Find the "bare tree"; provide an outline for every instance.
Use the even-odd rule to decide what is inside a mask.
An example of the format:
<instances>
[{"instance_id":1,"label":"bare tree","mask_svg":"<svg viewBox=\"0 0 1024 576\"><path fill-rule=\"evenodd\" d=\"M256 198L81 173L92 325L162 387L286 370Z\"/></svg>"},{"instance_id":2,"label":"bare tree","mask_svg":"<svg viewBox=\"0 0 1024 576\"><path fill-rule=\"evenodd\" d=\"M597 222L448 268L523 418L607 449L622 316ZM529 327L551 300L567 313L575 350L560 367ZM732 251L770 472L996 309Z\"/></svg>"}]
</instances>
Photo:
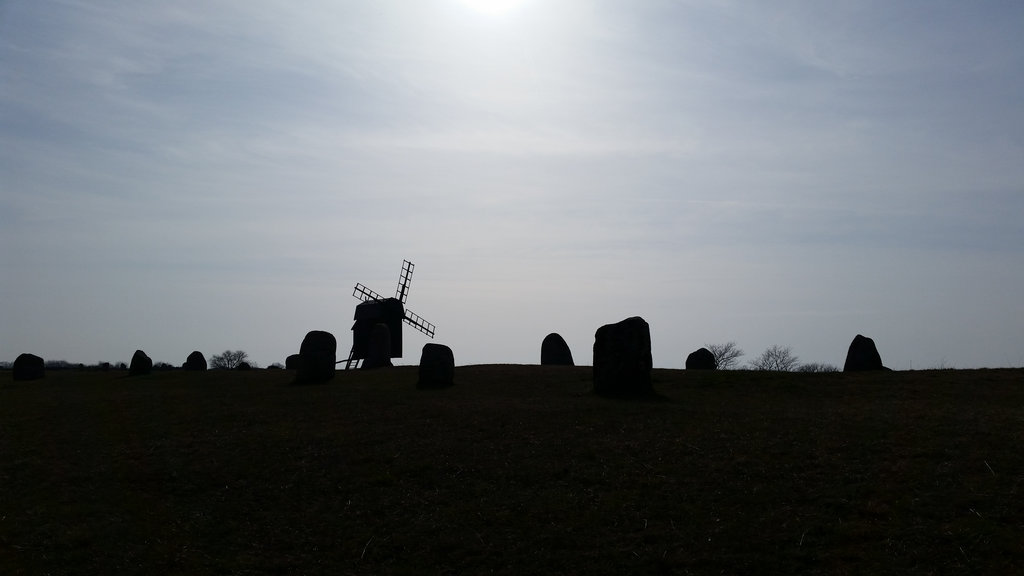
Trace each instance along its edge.
<instances>
[{"instance_id":1,"label":"bare tree","mask_svg":"<svg viewBox=\"0 0 1024 576\"><path fill-rule=\"evenodd\" d=\"M744 355L744 351L738 347L737 342L731 341L723 344L705 344L705 348L709 350L715 358L716 362L717 368L721 370L734 369L739 366L739 359Z\"/></svg>"},{"instance_id":2,"label":"bare tree","mask_svg":"<svg viewBox=\"0 0 1024 576\"><path fill-rule=\"evenodd\" d=\"M788 346L772 345L753 361L751 363L751 368L755 370L772 371L793 371L798 365L798 359L792 352L792 348Z\"/></svg>"},{"instance_id":3,"label":"bare tree","mask_svg":"<svg viewBox=\"0 0 1024 576\"><path fill-rule=\"evenodd\" d=\"M227 350L222 353L211 357L210 362L211 369L235 369L239 368L241 364L246 363L248 357L246 352L240 350L236 351Z\"/></svg>"}]
</instances>

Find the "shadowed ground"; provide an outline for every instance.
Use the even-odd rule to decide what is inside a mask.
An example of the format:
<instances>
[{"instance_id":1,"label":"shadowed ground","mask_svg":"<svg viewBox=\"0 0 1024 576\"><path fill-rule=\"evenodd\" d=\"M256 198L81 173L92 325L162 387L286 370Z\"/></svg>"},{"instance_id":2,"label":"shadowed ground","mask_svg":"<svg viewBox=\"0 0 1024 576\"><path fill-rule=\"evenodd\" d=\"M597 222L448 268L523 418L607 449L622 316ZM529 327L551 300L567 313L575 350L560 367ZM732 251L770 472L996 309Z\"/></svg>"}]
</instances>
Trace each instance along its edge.
<instances>
[{"instance_id":1,"label":"shadowed ground","mask_svg":"<svg viewBox=\"0 0 1024 576\"><path fill-rule=\"evenodd\" d=\"M131 379L120 373L50 371L42 382L0 382L0 574L239 574L437 574L806 573L1020 573L1024 568L1024 370L999 370L831 374L653 371L654 387L664 401L622 402L591 395L591 368L500 365L457 367L452 389L416 391L416 367L339 373L330 385L291 387L289 371L163 372Z\"/></svg>"}]
</instances>

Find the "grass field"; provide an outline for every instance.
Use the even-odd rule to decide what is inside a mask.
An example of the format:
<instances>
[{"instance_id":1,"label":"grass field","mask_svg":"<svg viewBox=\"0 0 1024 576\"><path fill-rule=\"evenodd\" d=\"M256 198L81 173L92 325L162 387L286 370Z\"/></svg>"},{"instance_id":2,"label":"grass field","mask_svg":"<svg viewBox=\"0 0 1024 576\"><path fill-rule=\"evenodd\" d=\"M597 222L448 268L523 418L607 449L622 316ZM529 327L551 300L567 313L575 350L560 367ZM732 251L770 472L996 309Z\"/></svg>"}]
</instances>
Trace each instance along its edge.
<instances>
[{"instance_id":1,"label":"grass field","mask_svg":"<svg viewBox=\"0 0 1024 576\"><path fill-rule=\"evenodd\" d=\"M197 372L170 371L130 379L121 372L52 371L40 382L0 381L0 574L691 574L1024 574L1024 370L933 371L851 374L653 371L659 400L625 402L593 396L590 368L495 365L458 367L454 388L418 392L415 367L341 374L328 385L291 387L289 371Z\"/></svg>"}]
</instances>

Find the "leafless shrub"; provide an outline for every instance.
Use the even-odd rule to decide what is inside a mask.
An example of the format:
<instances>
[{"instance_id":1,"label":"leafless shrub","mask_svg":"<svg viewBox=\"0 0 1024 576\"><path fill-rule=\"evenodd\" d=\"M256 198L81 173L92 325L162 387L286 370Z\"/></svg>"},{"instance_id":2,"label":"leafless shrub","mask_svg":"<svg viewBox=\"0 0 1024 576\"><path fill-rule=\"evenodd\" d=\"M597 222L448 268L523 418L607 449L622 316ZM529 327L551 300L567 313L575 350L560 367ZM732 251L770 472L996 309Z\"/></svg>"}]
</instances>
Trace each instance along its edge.
<instances>
[{"instance_id":1,"label":"leafless shrub","mask_svg":"<svg viewBox=\"0 0 1024 576\"><path fill-rule=\"evenodd\" d=\"M792 348L788 346L772 345L753 361L750 366L752 370L773 371L793 371L798 365L798 358L792 352Z\"/></svg>"},{"instance_id":2,"label":"leafless shrub","mask_svg":"<svg viewBox=\"0 0 1024 576\"><path fill-rule=\"evenodd\" d=\"M798 366L796 370L799 372L812 373L830 373L839 372L839 368L831 364L819 363L806 363Z\"/></svg>"},{"instance_id":3,"label":"leafless shrub","mask_svg":"<svg viewBox=\"0 0 1024 576\"><path fill-rule=\"evenodd\" d=\"M737 342L731 341L723 344L705 344L705 348L709 350L714 356L716 361L717 369L722 370L739 368L739 359L744 355L744 351L738 347Z\"/></svg>"},{"instance_id":4,"label":"leafless shrub","mask_svg":"<svg viewBox=\"0 0 1024 576\"><path fill-rule=\"evenodd\" d=\"M227 350L222 353L211 357L210 366L213 369L238 369L243 363L247 364L248 356L246 352L240 350L236 351ZM250 363L247 367L251 367Z\"/></svg>"}]
</instances>

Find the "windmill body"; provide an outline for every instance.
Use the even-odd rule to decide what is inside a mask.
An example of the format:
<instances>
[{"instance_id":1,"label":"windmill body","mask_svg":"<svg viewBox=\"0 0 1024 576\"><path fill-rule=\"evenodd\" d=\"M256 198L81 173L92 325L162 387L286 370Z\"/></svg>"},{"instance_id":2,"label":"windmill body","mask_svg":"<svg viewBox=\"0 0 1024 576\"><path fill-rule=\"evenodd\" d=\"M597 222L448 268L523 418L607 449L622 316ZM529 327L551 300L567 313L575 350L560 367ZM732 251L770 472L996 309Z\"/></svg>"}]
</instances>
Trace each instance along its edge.
<instances>
[{"instance_id":1,"label":"windmill body","mask_svg":"<svg viewBox=\"0 0 1024 576\"><path fill-rule=\"evenodd\" d=\"M376 325L383 324L388 327L390 334L390 358L402 358L402 322L406 323L432 338L435 331L435 326L418 315L405 308L414 265L406 260L403 265L395 298L385 297L357 282L352 296L363 301L356 306L353 328L353 346L345 368L351 367L359 361L368 357L372 331Z\"/></svg>"},{"instance_id":2,"label":"windmill body","mask_svg":"<svg viewBox=\"0 0 1024 576\"><path fill-rule=\"evenodd\" d=\"M396 298L387 298L380 300L369 300L356 305L353 329L353 358L364 359L369 355L369 345L370 337L373 327L378 324L386 324L390 332L390 358L402 358L402 340L401 327L405 314L404 305Z\"/></svg>"}]
</instances>

